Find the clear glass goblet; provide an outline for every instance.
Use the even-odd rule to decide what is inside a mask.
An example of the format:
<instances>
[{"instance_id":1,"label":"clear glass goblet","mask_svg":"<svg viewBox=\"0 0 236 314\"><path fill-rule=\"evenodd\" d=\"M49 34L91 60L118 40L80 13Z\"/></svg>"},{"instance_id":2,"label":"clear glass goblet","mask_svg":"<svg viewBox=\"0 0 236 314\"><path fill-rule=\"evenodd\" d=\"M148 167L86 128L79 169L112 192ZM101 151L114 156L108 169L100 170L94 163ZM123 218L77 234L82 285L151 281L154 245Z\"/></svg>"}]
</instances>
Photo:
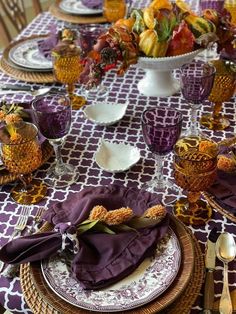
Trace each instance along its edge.
<instances>
[{"instance_id":1,"label":"clear glass goblet","mask_svg":"<svg viewBox=\"0 0 236 314\"><path fill-rule=\"evenodd\" d=\"M191 110L190 119L190 126L189 130L186 135L199 135L199 130L197 120L197 109L201 106L203 101L207 99L210 94L214 82L215 72L215 67L211 64L206 63L202 61L198 60L182 66L180 69L180 82L182 95L185 100L189 102Z\"/></svg>"},{"instance_id":2,"label":"clear glass goblet","mask_svg":"<svg viewBox=\"0 0 236 314\"><path fill-rule=\"evenodd\" d=\"M32 204L37 203L43 199L47 191L47 187L40 180L32 179L32 172L40 166L42 162L42 153L40 144L38 140L38 129L34 124L22 121L20 122L6 125L0 128L0 132L1 150L0 154L3 164L10 173L19 175L20 184L19 183L13 187L10 193L11 197L18 203L23 204Z\"/></svg>"},{"instance_id":3,"label":"clear glass goblet","mask_svg":"<svg viewBox=\"0 0 236 314\"><path fill-rule=\"evenodd\" d=\"M181 133L182 123L183 118L181 113L174 109L167 107L155 107L157 108L148 109L143 112L142 117L142 127L143 135L145 142L150 150L153 154L155 158L156 164L156 174L154 179L150 181L145 183L142 188L150 192L160 193L161 201L165 204L173 202L176 198L179 192L179 188L172 182L163 176L163 163L164 157L171 152Z\"/></svg>"},{"instance_id":4,"label":"clear glass goblet","mask_svg":"<svg viewBox=\"0 0 236 314\"><path fill-rule=\"evenodd\" d=\"M32 106L34 111L37 124L42 135L49 140L50 143L53 147L55 152L56 162L47 172L47 178L43 181L50 186L59 188L67 186L72 184L77 181L79 175L73 165L64 163L62 158L61 151L61 147L66 135L69 133L71 124L71 109L70 102L69 98L61 94L47 94L47 95L36 99L32 102Z\"/></svg>"},{"instance_id":5,"label":"clear glass goblet","mask_svg":"<svg viewBox=\"0 0 236 314\"><path fill-rule=\"evenodd\" d=\"M174 213L177 218L188 225L203 225L211 218L212 212L211 206L200 198L202 192L209 188L214 182L217 176L217 163L218 147L215 142L207 138L196 136L190 136L179 139L174 148L174 175L176 183L187 192L187 197L182 197L175 202L174 209Z\"/></svg>"},{"instance_id":6,"label":"clear glass goblet","mask_svg":"<svg viewBox=\"0 0 236 314\"><path fill-rule=\"evenodd\" d=\"M90 25L84 25L80 27L79 26L78 33L79 31L78 39L79 45L81 49L81 54L82 62L87 63L85 62L89 62L89 57L92 61L93 57L93 47L96 43L99 36L105 33L108 29L106 25L92 24L88 24ZM85 84L83 91L84 91L86 99L91 99L92 100L95 98L103 98L109 93L109 89L101 83L101 78L99 77L99 73L98 73L90 84Z\"/></svg>"},{"instance_id":7,"label":"clear glass goblet","mask_svg":"<svg viewBox=\"0 0 236 314\"><path fill-rule=\"evenodd\" d=\"M212 114L204 115L201 118L200 123L204 126L210 129L215 130L223 130L229 126L230 124L229 120L223 115L221 113L222 106L224 102L230 100L233 96L235 92L236 86L236 75L235 66L233 62L221 60L213 60L212 63L215 67L216 71L214 83L210 94L208 98L214 105Z\"/></svg>"}]
</instances>

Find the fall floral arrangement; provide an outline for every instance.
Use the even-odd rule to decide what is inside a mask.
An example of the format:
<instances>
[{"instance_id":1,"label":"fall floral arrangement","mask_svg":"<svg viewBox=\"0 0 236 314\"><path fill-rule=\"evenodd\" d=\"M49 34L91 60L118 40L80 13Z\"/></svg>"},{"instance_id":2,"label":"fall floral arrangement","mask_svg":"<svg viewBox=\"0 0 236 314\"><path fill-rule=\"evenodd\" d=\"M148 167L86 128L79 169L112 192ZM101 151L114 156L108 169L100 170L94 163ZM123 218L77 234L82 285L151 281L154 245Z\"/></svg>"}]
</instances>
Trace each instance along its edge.
<instances>
[{"instance_id":1,"label":"fall floral arrangement","mask_svg":"<svg viewBox=\"0 0 236 314\"><path fill-rule=\"evenodd\" d=\"M136 231L140 229L148 227L152 227L158 224L166 215L166 209L163 205L158 204L147 209L142 216L135 216L132 209L128 207L124 207L117 209L108 211L104 206L100 205L94 206L90 212L88 219L84 221L77 226L77 234L81 234L89 230L94 231L102 232L110 234L115 234L118 232L132 231Z\"/></svg>"}]
</instances>

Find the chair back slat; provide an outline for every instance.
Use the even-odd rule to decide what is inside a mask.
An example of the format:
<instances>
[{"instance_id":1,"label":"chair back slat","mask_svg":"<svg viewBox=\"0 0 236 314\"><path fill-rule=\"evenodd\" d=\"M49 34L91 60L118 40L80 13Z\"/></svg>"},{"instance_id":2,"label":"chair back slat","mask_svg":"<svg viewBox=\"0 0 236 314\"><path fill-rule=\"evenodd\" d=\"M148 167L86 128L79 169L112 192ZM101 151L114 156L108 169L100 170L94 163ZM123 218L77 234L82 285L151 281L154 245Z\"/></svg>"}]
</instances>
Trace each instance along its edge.
<instances>
[{"instance_id":1,"label":"chair back slat","mask_svg":"<svg viewBox=\"0 0 236 314\"><path fill-rule=\"evenodd\" d=\"M27 24L26 9L24 4L24 0L0 0L0 24L1 38L5 45L9 43L12 39L12 37L10 32L8 28L8 23L6 23L6 17L7 17L9 21L18 34L19 33L25 28ZM40 3L40 0L32 0L32 4L35 15L36 15L43 11ZM28 0L27 3L29 3Z\"/></svg>"}]
</instances>

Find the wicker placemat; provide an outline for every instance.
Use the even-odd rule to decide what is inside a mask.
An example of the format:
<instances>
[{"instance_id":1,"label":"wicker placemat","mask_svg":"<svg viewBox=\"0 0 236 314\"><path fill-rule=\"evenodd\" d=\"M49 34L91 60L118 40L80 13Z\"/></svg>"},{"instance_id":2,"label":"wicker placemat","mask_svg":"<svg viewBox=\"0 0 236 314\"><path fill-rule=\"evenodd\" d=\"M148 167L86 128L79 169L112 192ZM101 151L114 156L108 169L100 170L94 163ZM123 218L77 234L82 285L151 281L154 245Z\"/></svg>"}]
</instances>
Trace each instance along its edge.
<instances>
[{"instance_id":1,"label":"wicker placemat","mask_svg":"<svg viewBox=\"0 0 236 314\"><path fill-rule=\"evenodd\" d=\"M104 16L100 16L96 15L97 16L91 15L71 15L64 12L60 9L59 4L61 1L59 0L57 0L50 6L49 11L50 13L58 19L64 21L71 23L80 24L90 24L103 23L107 22L106 18Z\"/></svg>"},{"instance_id":2,"label":"wicker placemat","mask_svg":"<svg viewBox=\"0 0 236 314\"><path fill-rule=\"evenodd\" d=\"M16 41L12 43L4 49L2 57L0 61L0 68L3 72L12 77L18 80L35 83L53 83L55 80L52 72L43 72L25 71L20 69L19 67L11 65L11 63L9 60L9 52L11 48L18 44L27 40L39 37L46 37L45 36L35 35L34 36L23 38L20 40Z\"/></svg>"},{"instance_id":3,"label":"wicker placemat","mask_svg":"<svg viewBox=\"0 0 236 314\"><path fill-rule=\"evenodd\" d=\"M14 181L18 179L19 177L19 175L10 173L5 169L1 170L0 171L0 185L6 184ZM53 149L48 140L45 140L42 144L41 146L42 150L42 163L41 165L45 163L52 155L53 153Z\"/></svg>"},{"instance_id":4,"label":"wicker placemat","mask_svg":"<svg viewBox=\"0 0 236 314\"><path fill-rule=\"evenodd\" d=\"M224 216L235 223L236 223L236 216L233 215L229 210L225 209L220 205L216 201L214 196L207 192L203 192L203 195L209 204L220 213Z\"/></svg>"},{"instance_id":5,"label":"wicker placemat","mask_svg":"<svg viewBox=\"0 0 236 314\"><path fill-rule=\"evenodd\" d=\"M197 297L201 288L204 277L204 262L200 247L196 239L184 225L174 218L171 218L171 226L176 233L180 241L183 255L182 257L183 261L178 276L169 289L160 297L144 306L132 310L116 313L131 314L150 314L160 312L161 308L163 314L166 313L184 314L189 312ZM71 305L56 295L50 288L45 281L40 267L40 263L30 263L22 265L21 266L20 276L23 293L26 301L30 307L34 314L52 314L60 313L69 314L87 314L91 312ZM49 230L51 227L48 223L44 231ZM97 313L101 314L101 312L92 312L93 313Z\"/></svg>"}]
</instances>

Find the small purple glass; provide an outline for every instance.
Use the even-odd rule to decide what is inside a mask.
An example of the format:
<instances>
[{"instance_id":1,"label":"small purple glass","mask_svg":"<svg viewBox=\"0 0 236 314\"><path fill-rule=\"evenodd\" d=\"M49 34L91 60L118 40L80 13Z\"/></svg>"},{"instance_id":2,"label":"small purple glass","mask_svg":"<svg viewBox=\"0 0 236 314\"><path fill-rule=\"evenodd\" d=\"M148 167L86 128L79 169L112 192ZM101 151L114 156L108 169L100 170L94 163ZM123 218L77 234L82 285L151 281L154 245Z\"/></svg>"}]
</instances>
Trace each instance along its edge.
<instances>
[{"instance_id":1,"label":"small purple glass","mask_svg":"<svg viewBox=\"0 0 236 314\"><path fill-rule=\"evenodd\" d=\"M47 185L52 186L58 188L64 187L72 184L77 181L78 177L74 166L70 164L65 164L62 159L61 148L63 142L66 135L69 133L71 125L71 111L70 100L65 95L61 94L48 94L45 96L34 99L32 103L32 107L34 111L35 117L40 133L47 139L53 147L55 152L56 162L55 164L51 166L47 173L47 176L44 181Z\"/></svg>"},{"instance_id":2,"label":"small purple glass","mask_svg":"<svg viewBox=\"0 0 236 314\"><path fill-rule=\"evenodd\" d=\"M199 129L197 119L197 110L208 97L210 93L213 86L216 69L212 64L207 63L203 61L197 60L185 65L180 68L180 83L182 95L186 101L190 104L191 111L190 118L190 125L189 132L186 132L185 136L193 135L198 136L199 134Z\"/></svg>"},{"instance_id":3,"label":"small purple glass","mask_svg":"<svg viewBox=\"0 0 236 314\"><path fill-rule=\"evenodd\" d=\"M176 200L180 191L179 187L177 186L171 181L164 177L163 172L163 165L164 157L172 151L173 147L179 138L181 133L183 119L182 114L178 111L169 107L155 107L157 108L148 109L143 112L142 117L142 127L143 135L145 142L150 150L153 154L155 158L157 171L154 179L145 183L142 188L150 192L157 193L159 194L160 199L164 204L168 204Z\"/></svg>"}]
</instances>

